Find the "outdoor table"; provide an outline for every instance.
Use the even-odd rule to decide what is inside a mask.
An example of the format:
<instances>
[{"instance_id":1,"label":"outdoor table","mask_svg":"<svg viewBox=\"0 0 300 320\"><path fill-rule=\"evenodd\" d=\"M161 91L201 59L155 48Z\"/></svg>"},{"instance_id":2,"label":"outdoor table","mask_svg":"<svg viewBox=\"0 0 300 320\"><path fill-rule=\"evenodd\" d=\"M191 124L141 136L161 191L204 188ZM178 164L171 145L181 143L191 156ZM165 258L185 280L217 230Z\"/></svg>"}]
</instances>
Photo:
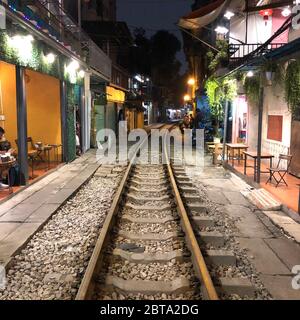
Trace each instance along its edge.
<instances>
[{"instance_id":1,"label":"outdoor table","mask_svg":"<svg viewBox=\"0 0 300 320\"><path fill-rule=\"evenodd\" d=\"M49 144L49 146L51 146L53 148L55 160L58 165L60 161L59 162L58 149L62 147L62 144Z\"/></svg>"},{"instance_id":2,"label":"outdoor table","mask_svg":"<svg viewBox=\"0 0 300 320\"><path fill-rule=\"evenodd\" d=\"M249 167L254 168L254 181L257 181L257 159L258 157L257 152L252 152L244 151L243 153L245 157L244 168L244 174L247 175L247 168ZM272 163L274 156L274 155L267 153L261 153L261 159L269 159L270 163L270 168L272 168ZM247 158L250 157L254 159L254 166L247 165ZM261 173L269 173L269 171L261 171Z\"/></svg>"},{"instance_id":3,"label":"outdoor table","mask_svg":"<svg viewBox=\"0 0 300 320\"><path fill-rule=\"evenodd\" d=\"M235 150L238 150L238 162L240 165L241 155L241 151L246 150L247 152L248 147L247 145L239 143L228 143L226 144L227 150L227 164L230 159L230 155L231 151L233 152L232 155L231 160L232 158L232 167L234 167L234 154Z\"/></svg>"},{"instance_id":4,"label":"outdoor table","mask_svg":"<svg viewBox=\"0 0 300 320\"><path fill-rule=\"evenodd\" d=\"M29 160L31 160L32 175L31 178L33 179L37 176L34 176L34 162L37 156L38 152L35 150L28 150L28 156Z\"/></svg>"},{"instance_id":5,"label":"outdoor table","mask_svg":"<svg viewBox=\"0 0 300 320\"><path fill-rule=\"evenodd\" d=\"M47 159L47 168L46 166L45 171L49 170L50 168L50 151L52 150L52 146L50 145L44 145L40 147L37 147L37 151L41 153L42 152L44 153L44 157Z\"/></svg>"},{"instance_id":6,"label":"outdoor table","mask_svg":"<svg viewBox=\"0 0 300 320\"><path fill-rule=\"evenodd\" d=\"M9 187L8 189L9 193L13 193L13 188L10 184L10 180L9 169L13 167L16 163L16 159L5 162L0 162L0 170L1 178L3 173L3 172L7 171L8 179L8 183Z\"/></svg>"}]
</instances>

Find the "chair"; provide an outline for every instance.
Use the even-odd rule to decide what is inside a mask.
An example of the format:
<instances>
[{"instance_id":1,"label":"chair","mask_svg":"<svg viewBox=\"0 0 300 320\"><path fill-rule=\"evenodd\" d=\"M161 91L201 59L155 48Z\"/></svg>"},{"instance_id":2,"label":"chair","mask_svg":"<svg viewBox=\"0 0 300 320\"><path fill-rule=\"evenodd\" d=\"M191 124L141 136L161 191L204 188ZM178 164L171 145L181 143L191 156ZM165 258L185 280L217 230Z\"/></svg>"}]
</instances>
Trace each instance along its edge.
<instances>
[{"instance_id":1,"label":"chair","mask_svg":"<svg viewBox=\"0 0 300 320\"><path fill-rule=\"evenodd\" d=\"M276 182L276 188L277 188L279 184L283 182L288 188L288 185L284 179L286 175L289 171L290 166L292 161L293 156L291 155L285 155L281 154L280 153L278 162L277 167L271 168L267 168L270 174L270 176L266 183L267 185L270 181L271 184L273 177ZM282 169L281 170L280 165L282 161L286 161L287 162L286 169ZM276 178L275 174L277 173L277 178Z\"/></svg>"},{"instance_id":2,"label":"chair","mask_svg":"<svg viewBox=\"0 0 300 320\"><path fill-rule=\"evenodd\" d=\"M35 178L34 173L34 162L37 161L38 155L38 151L36 150L31 137L29 137L27 138L28 150L28 158L31 162L32 175L31 178L33 179ZM16 138L15 142L18 147L18 141Z\"/></svg>"}]
</instances>

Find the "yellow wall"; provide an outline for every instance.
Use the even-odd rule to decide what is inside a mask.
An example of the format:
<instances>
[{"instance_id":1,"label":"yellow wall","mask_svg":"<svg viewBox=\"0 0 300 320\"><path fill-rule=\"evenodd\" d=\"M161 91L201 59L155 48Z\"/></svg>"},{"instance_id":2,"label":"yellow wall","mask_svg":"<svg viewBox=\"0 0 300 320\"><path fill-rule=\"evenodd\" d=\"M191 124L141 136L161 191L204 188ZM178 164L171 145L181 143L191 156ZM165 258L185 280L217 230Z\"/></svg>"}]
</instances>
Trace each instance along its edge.
<instances>
[{"instance_id":1,"label":"yellow wall","mask_svg":"<svg viewBox=\"0 0 300 320\"><path fill-rule=\"evenodd\" d=\"M26 81L27 103L27 118L28 122L27 126L28 137L32 137L33 141L36 142L40 141L45 144L61 144L61 125L60 102L60 84L58 79L32 71L26 69ZM50 153L53 159L54 152L52 150ZM61 147L58 152L61 154Z\"/></svg>"},{"instance_id":2,"label":"yellow wall","mask_svg":"<svg viewBox=\"0 0 300 320\"><path fill-rule=\"evenodd\" d=\"M0 62L0 115L5 114L5 121L0 121L0 125L4 128L6 132L5 136L7 140L11 142L12 146L15 147L15 141L17 138L17 120L16 97L16 83L15 66L13 65L2 62Z\"/></svg>"}]
</instances>

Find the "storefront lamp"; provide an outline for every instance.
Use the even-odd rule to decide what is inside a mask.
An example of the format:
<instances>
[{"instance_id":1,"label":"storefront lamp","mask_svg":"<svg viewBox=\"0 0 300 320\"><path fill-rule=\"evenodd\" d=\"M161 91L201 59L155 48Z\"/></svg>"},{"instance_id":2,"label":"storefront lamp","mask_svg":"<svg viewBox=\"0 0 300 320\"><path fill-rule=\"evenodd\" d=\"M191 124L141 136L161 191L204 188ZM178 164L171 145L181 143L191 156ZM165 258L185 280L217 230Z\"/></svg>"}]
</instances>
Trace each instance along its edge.
<instances>
[{"instance_id":1,"label":"storefront lamp","mask_svg":"<svg viewBox=\"0 0 300 320\"><path fill-rule=\"evenodd\" d=\"M80 78L84 78L85 74L86 73L82 70L81 69L78 73L78 75Z\"/></svg>"},{"instance_id":2,"label":"storefront lamp","mask_svg":"<svg viewBox=\"0 0 300 320\"><path fill-rule=\"evenodd\" d=\"M217 34L226 35L229 31L228 29L222 26L218 26L215 30L215 31Z\"/></svg>"},{"instance_id":3,"label":"storefront lamp","mask_svg":"<svg viewBox=\"0 0 300 320\"><path fill-rule=\"evenodd\" d=\"M49 64L50 64L54 63L56 56L52 53L50 53L45 56L45 61Z\"/></svg>"},{"instance_id":4,"label":"storefront lamp","mask_svg":"<svg viewBox=\"0 0 300 320\"><path fill-rule=\"evenodd\" d=\"M34 40L33 36L29 35L25 36L20 35L16 35L12 37L8 36L7 40L8 44L16 53L18 57L22 62L26 64L30 62L32 58L32 53L33 47L32 43Z\"/></svg>"},{"instance_id":5,"label":"storefront lamp","mask_svg":"<svg viewBox=\"0 0 300 320\"><path fill-rule=\"evenodd\" d=\"M226 14L225 12L224 17L228 19L229 21L235 14L234 13L230 11L226 11Z\"/></svg>"},{"instance_id":6,"label":"storefront lamp","mask_svg":"<svg viewBox=\"0 0 300 320\"><path fill-rule=\"evenodd\" d=\"M193 86L195 85L195 79L194 78L190 78L188 81L188 85Z\"/></svg>"},{"instance_id":7,"label":"storefront lamp","mask_svg":"<svg viewBox=\"0 0 300 320\"><path fill-rule=\"evenodd\" d=\"M283 9L281 13L283 17L287 17L291 15L291 9L288 7L287 7Z\"/></svg>"},{"instance_id":8,"label":"storefront lamp","mask_svg":"<svg viewBox=\"0 0 300 320\"><path fill-rule=\"evenodd\" d=\"M187 102L191 100L191 99L190 95L186 94L184 97L184 101Z\"/></svg>"},{"instance_id":9,"label":"storefront lamp","mask_svg":"<svg viewBox=\"0 0 300 320\"><path fill-rule=\"evenodd\" d=\"M252 71L248 71L246 75L246 77L253 77L254 76L254 72Z\"/></svg>"},{"instance_id":10,"label":"storefront lamp","mask_svg":"<svg viewBox=\"0 0 300 320\"><path fill-rule=\"evenodd\" d=\"M77 70L80 66L78 62L79 61L73 60L70 64L70 69Z\"/></svg>"}]
</instances>

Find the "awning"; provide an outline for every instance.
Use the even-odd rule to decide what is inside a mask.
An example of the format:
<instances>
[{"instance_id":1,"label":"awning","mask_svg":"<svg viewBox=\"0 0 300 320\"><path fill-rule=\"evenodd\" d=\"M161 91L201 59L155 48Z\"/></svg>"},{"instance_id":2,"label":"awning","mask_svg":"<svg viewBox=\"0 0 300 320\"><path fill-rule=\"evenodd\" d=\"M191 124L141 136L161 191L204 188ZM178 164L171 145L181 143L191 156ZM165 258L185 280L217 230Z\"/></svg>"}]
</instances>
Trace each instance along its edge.
<instances>
[{"instance_id":1,"label":"awning","mask_svg":"<svg viewBox=\"0 0 300 320\"><path fill-rule=\"evenodd\" d=\"M181 27L187 29L199 29L213 22L221 13L227 1L225 0L218 0L211 3L209 4L200 8L181 18L178 24Z\"/></svg>"}]
</instances>

